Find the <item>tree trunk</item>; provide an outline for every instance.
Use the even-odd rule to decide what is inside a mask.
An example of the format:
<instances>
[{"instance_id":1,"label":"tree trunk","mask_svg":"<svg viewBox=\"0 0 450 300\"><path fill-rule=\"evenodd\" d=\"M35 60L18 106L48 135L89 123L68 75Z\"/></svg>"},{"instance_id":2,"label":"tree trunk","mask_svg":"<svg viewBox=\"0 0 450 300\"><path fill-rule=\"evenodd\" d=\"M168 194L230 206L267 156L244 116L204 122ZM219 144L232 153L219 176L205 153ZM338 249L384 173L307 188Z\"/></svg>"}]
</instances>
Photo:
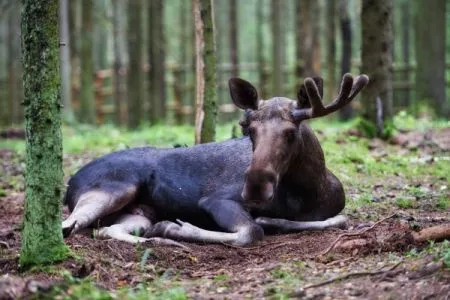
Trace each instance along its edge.
<instances>
[{"instance_id":1,"label":"tree trunk","mask_svg":"<svg viewBox=\"0 0 450 300\"><path fill-rule=\"evenodd\" d=\"M142 68L143 56L143 39L142 22L143 4L142 0L129 0L128 5L128 48L129 58L128 77L127 75L128 83L127 89L128 93L128 124L130 128L135 128L144 120L143 91L143 72Z\"/></svg>"},{"instance_id":2,"label":"tree trunk","mask_svg":"<svg viewBox=\"0 0 450 300\"><path fill-rule=\"evenodd\" d=\"M230 32L229 30L230 38L230 50L231 72L231 77L239 77L239 56L238 33L238 25L239 27L238 21L237 0L229 0L229 20Z\"/></svg>"},{"instance_id":3,"label":"tree trunk","mask_svg":"<svg viewBox=\"0 0 450 300\"><path fill-rule=\"evenodd\" d=\"M272 93L276 96L281 96L283 92L283 59L284 55L283 53L284 49L283 44L282 19L282 5L283 5L281 0L271 0L272 24L272 54L273 60L272 71L273 75L272 80Z\"/></svg>"},{"instance_id":4,"label":"tree trunk","mask_svg":"<svg viewBox=\"0 0 450 300\"><path fill-rule=\"evenodd\" d=\"M21 90L19 84L20 80L19 80L21 71L19 66L20 42L20 3L11 6L8 22L8 27L9 31L8 35L8 93L11 123L16 124L20 124L22 121L22 108L20 104L21 100Z\"/></svg>"},{"instance_id":5,"label":"tree trunk","mask_svg":"<svg viewBox=\"0 0 450 300\"><path fill-rule=\"evenodd\" d=\"M299 53L303 62L303 65L301 77L303 78L311 76L316 76L319 74L315 74L313 68L313 30L312 28L313 26L311 18L313 2L317 0L301 0L303 1L298 1L300 16L299 15L300 20L298 21L299 25L300 35L299 39L297 42L297 48L300 48Z\"/></svg>"},{"instance_id":6,"label":"tree trunk","mask_svg":"<svg viewBox=\"0 0 450 300\"><path fill-rule=\"evenodd\" d=\"M335 97L336 85L336 0L327 0L327 62L327 68L328 72L327 77L327 89L326 98L331 99Z\"/></svg>"},{"instance_id":7,"label":"tree trunk","mask_svg":"<svg viewBox=\"0 0 450 300\"><path fill-rule=\"evenodd\" d=\"M80 101L79 120L85 123L92 124L96 124L96 108L94 96L93 77L94 70L92 53L93 45L92 37L93 23L93 0L84 0L82 3L82 37L80 53L81 64L80 65Z\"/></svg>"},{"instance_id":8,"label":"tree trunk","mask_svg":"<svg viewBox=\"0 0 450 300\"><path fill-rule=\"evenodd\" d=\"M446 42L445 10L446 0L440 0L427 1L423 0L418 0L414 2L415 4L415 10L416 36L415 40L416 60L417 65L415 86L416 88L416 100L420 101L424 100L428 100L437 114L443 117L450 117L450 105L446 102L445 71L445 50Z\"/></svg>"},{"instance_id":9,"label":"tree trunk","mask_svg":"<svg viewBox=\"0 0 450 300\"><path fill-rule=\"evenodd\" d=\"M268 73L266 69L266 64L264 54L265 45L264 40L264 32L263 28L264 20L264 9L266 2L263 0L257 2L257 55L259 75L259 86L260 98L265 99L268 95L267 91L268 85L267 83L268 79Z\"/></svg>"},{"instance_id":10,"label":"tree trunk","mask_svg":"<svg viewBox=\"0 0 450 300\"><path fill-rule=\"evenodd\" d=\"M7 65L8 67L7 58L8 53L7 48L8 38L7 34L8 26L7 18L0 18L0 125L6 125L10 122L9 117L10 119L10 113L8 97L6 86L8 76L7 75ZM3 17L5 14L3 12Z\"/></svg>"},{"instance_id":11,"label":"tree trunk","mask_svg":"<svg viewBox=\"0 0 450 300\"><path fill-rule=\"evenodd\" d=\"M61 47L60 50L61 81L61 94L62 102L64 106L63 111L63 116L69 123L73 121L73 115L71 99L71 71L69 31L69 18L68 13L69 9L68 4L68 0L60 0L59 13L60 30L59 31Z\"/></svg>"},{"instance_id":12,"label":"tree trunk","mask_svg":"<svg viewBox=\"0 0 450 300\"><path fill-rule=\"evenodd\" d=\"M24 7L22 18L23 65L24 69L23 81L25 90L26 148L25 196L24 223L20 261L21 267L28 267L32 265L41 265L58 261L64 259L68 254L68 248L64 245L61 224L61 199L63 188L61 116L60 111L59 86L60 82L58 48L59 41L58 34L58 2L47 0L23 0Z\"/></svg>"},{"instance_id":13,"label":"tree trunk","mask_svg":"<svg viewBox=\"0 0 450 300\"><path fill-rule=\"evenodd\" d=\"M321 13L321 5L319 1L315 0L311 2L311 12L312 28L311 26L312 32L312 69L314 76L319 76L321 73L321 50L320 39L321 31L320 33Z\"/></svg>"},{"instance_id":14,"label":"tree trunk","mask_svg":"<svg viewBox=\"0 0 450 300\"><path fill-rule=\"evenodd\" d=\"M410 78L409 74L410 70L409 66L410 64L410 34L411 18L411 14L410 3L407 1L403 1L401 4L401 26L402 30L401 35L402 43L401 41L402 56L402 60L405 68L403 72L402 80L405 82L409 82ZM400 105L404 108L407 108L411 102L410 100L411 94L409 89L405 89L402 94L401 101Z\"/></svg>"},{"instance_id":15,"label":"tree trunk","mask_svg":"<svg viewBox=\"0 0 450 300\"><path fill-rule=\"evenodd\" d=\"M342 45L341 68L341 76L351 71L352 45L352 32L351 21L350 16L348 10L348 0L340 0L339 5L340 26L342 39L341 47ZM348 120L353 117L353 110L352 103L350 103L339 110L339 119L342 121Z\"/></svg>"},{"instance_id":16,"label":"tree trunk","mask_svg":"<svg viewBox=\"0 0 450 300\"><path fill-rule=\"evenodd\" d=\"M115 122L121 126L127 125L126 88L126 68L125 63L126 59L125 38L125 22L123 13L126 9L124 1L118 0L113 0L113 34L114 68L114 91L115 113Z\"/></svg>"},{"instance_id":17,"label":"tree trunk","mask_svg":"<svg viewBox=\"0 0 450 300\"><path fill-rule=\"evenodd\" d=\"M215 140L215 130L217 111L217 93L216 70L215 42L214 31L214 27L213 4L212 0L193 0L193 13L195 21L196 53L196 111L195 126L196 130L195 139L195 143L207 143Z\"/></svg>"},{"instance_id":18,"label":"tree trunk","mask_svg":"<svg viewBox=\"0 0 450 300\"><path fill-rule=\"evenodd\" d=\"M295 72L296 84L295 82L296 87L300 87L303 82L303 77L305 73L304 67L305 63L303 55L304 40L305 34L304 21L302 11L304 9L305 3L304 1L295 1L295 61L296 59L295 66Z\"/></svg>"},{"instance_id":19,"label":"tree trunk","mask_svg":"<svg viewBox=\"0 0 450 300\"><path fill-rule=\"evenodd\" d=\"M361 19L362 33L362 72L368 75L370 79L368 86L362 91L363 117L367 126L366 134L379 136L383 136L387 125L391 122L392 114L392 57L391 52L392 38L392 0L363 0L362 5Z\"/></svg>"},{"instance_id":20,"label":"tree trunk","mask_svg":"<svg viewBox=\"0 0 450 300\"><path fill-rule=\"evenodd\" d=\"M71 73L71 93L72 103L79 102L79 89L80 61L81 39L80 35L81 27L81 2L78 0L69 0L69 32L70 36L69 38L70 42L69 47L70 47Z\"/></svg>"},{"instance_id":21,"label":"tree trunk","mask_svg":"<svg viewBox=\"0 0 450 300\"><path fill-rule=\"evenodd\" d=\"M164 5L162 0L153 0L149 2L149 8L148 12L149 18L148 26L149 38L148 37L149 45L150 75L150 97L152 101L151 116L152 121L156 122L164 120L166 112L165 106L166 98L165 67L165 40L163 26Z\"/></svg>"}]
</instances>

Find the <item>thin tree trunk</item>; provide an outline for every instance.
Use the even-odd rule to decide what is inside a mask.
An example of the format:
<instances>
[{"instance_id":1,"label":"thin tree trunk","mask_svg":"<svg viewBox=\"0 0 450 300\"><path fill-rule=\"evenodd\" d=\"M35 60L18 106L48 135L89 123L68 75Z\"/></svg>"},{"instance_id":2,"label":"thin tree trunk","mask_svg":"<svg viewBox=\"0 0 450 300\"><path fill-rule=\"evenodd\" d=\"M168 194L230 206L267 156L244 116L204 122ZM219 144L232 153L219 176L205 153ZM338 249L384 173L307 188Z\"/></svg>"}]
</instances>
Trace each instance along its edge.
<instances>
[{"instance_id":1,"label":"thin tree trunk","mask_svg":"<svg viewBox=\"0 0 450 300\"><path fill-rule=\"evenodd\" d=\"M195 126L196 130L195 139L196 144L214 141L215 137L215 130L217 110L217 92L215 42L214 31L213 0L193 0L193 12L195 21L196 53L196 113Z\"/></svg>"},{"instance_id":2,"label":"thin tree trunk","mask_svg":"<svg viewBox=\"0 0 450 300\"><path fill-rule=\"evenodd\" d=\"M327 0L327 62L327 68L328 72L327 77L327 89L326 98L331 99L335 97L336 85L336 0Z\"/></svg>"},{"instance_id":3,"label":"thin tree trunk","mask_svg":"<svg viewBox=\"0 0 450 300\"><path fill-rule=\"evenodd\" d=\"M313 35L311 15L312 7L313 6L312 2L317 0L304 0L298 1L300 16L300 21L298 21L300 25L300 35L297 47L300 47L299 54L303 63L303 65L301 77L315 76L313 68Z\"/></svg>"},{"instance_id":4,"label":"thin tree trunk","mask_svg":"<svg viewBox=\"0 0 450 300\"><path fill-rule=\"evenodd\" d=\"M383 136L385 127L391 122L392 114L392 57L391 53L392 37L392 0L363 0L362 5L361 19L362 33L362 72L368 75L370 79L368 86L362 91L363 117L371 130L368 134L374 134L378 136ZM380 116L380 104L382 107Z\"/></svg>"},{"instance_id":5,"label":"thin tree trunk","mask_svg":"<svg viewBox=\"0 0 450 300\"><path fill-rule=\"evenodd\" d=\"M401 23L402 31L401 35L402 43L401 42L402 48L402 60L405 68L403 74L402 79L405 82L409 82L410 76L409 77L410 67L409 69L410 61L410 34L411 18L411 14L410 3L404 0L401 4ZM410 99L411 95L409 89L405 89L402 94L401 101L400 105L404 108L408 107L410 103Z\"/></svg>"},{"instance_id":6,"label":"thin tree trunk","mask_svg":"<svg viewBox=\"0 0 450 300\"><path fill-rule=\"evenodd\" d=\"M10 122L9 117L10 119L9 112L10 112L8 100L8 95L6 89L5 89L8 76L7 75L7 67L8 65L7 60L7 56L8 52L7 47L8 36L7 35L8 25L7 18L4 17L6 13L0 14L3 18L0 18L0 125L5 125Z\"/></svg>"},{"instance_id":7,"label":"thin tree trunk","mask_svg":"<svg viewBox=\"0 0 450 300\"><path fill-rule=\"evenodd\" d=\"M305 73L304 66L304 61L303 52L304 42L303 40L305 36L304 25L304 21L302 11L304 7L304 1L296 1L295 2L295 61L296 59L295 65L295 69L296 87L300 87L303 82L303 77Z\"/></svg>"},{"instance_id":8,"label":"thin tree trunk","mask_svg":"<svg viewBox=\"0 0 450 300\"><path fill-rule=\"evenodd\" d=\"M12 6L9 17L8 26L9 31L8 35L8 93L11 123L16 124L22 123L21 114L22 107L20 106L21 98L19 87L20 66L18 66L20 49L20 23L19 18L20 4L18 4Z\"/></svg>"},{"instance_id":9,"label":"thin tree trunk","mask_svg":"<svg viewBox=\"0 0 450 300\"><path fill-rule=\"evenodd\" d=\"M69 122L73 122L73 115L71 99L71 71L69 31L69 18L68 13L69 9L68 4L68 0L60 0L59 13L59 21L60 26L59 30L61 47L60 54L61 78L61 92L62 102L64 106L63 111L63 117Z\"/></svg>"},{"instance_id":10,"label":"thin tree trunk","mask_svg":"<svg viewBox=\"0 0 450 300\"><path fill-rule=\"evenodd\" d=\"M264 20L264 7L266 3L265 0L260 0L257 4L257 55L259 75L259 86L260 98L265 99L267 96L267 88L268 74L266 68L266 64L264 56L264 49L265 45L264 40L264 32L263 28Z\"/></svg>"},{"instance_id":11,"label":"thin tree trunk","mask_svg":"<svg viewBox=\"0 0 450 300\"><path fill-rule=\"evenodd\" d=\"M238 26L239 28L238 19L237 0L229 0L229 19L230 33L229 31L230 37L230 50L231 72L231 77L239 77L239 56L238 33Z\"/></svg>"},{"instance_id":12,"label":"thin tree trunk","mask_svg":"<svg viewBox=\"0 0 450 300\"><path fill-rule=\"evenodd\" d=\"M340 28L342 40L341 47L342 47L341 60L341 76L351 71L352 45L352 32L351 21L350 16L348 10L348 0L340 0L339 4L339 8ZM353 110L352 103L350 103L339 110L339 118L341 121L348 120L353 117Z\"/></svg>"},{"instance_id":13,"label":"thin tree trunk","mask_svg":"<svg viewBox=\"0 0 450 300\"><path fill-rule=\"evenodd\" d=\"M416 90L416 100L419 101L427 100L434 109L437 114L443 117L450 117L450 105L446 100L445 63L446 65L445 51L446 41L445 11L446 0L440 0L427 1L423 0L418 0L414 2L415 4L415 16L416 30L415 45L417 69L416 70L416 80L415 84Z\"/></svg>"},{"instance_id":14,"label":"thin tree trunk","mask_svg":"<svg viewBox=\"0 0 450 300\"><path fill-rule=\"evenodd\" d=\"M154 122L162 121L165 117L166 111L165 107L166 95L165 72L165 40L163 26L164 5L162 0L153 0L149 2L149 9L148 14L150 19L148 25L149 39L148 37L149 44L150 72L150 92L152 101L151 118Z\"/></svg>"},{"instance_id":15,"label":"thin tree trunk","mask_svg":"<svg viewBox=\"0 0 450 300\"><path fill-rule=\"evenodd\" d=\"M113 30L114 68L114 90L115 112L115 122L121 126L127 125L126 88L126 69L125 62L126 58L125 39L125 22L123 13L126 7L124 1L120 0L113 0Z\"/></svg>"},{"instance_id":16,"label":"thin tree trunk","mask_svg":"<svg viewBox=\"0 0 450 300\"><path fill-rule=\"evenodd\" d=\"M94 61L95 70L103 70L109 67L108 64L108 35L109 33L107 28L108 18L108 0L95 0L94 5L94 9L95 13L94 18L94 35L95 37L93 41L94 58L95 62Z\"/></svg>"},{"instance_id":17,"label":"thin tree trunk","mask_svg":"<svg viewBox=\"0 0 450 300\"><path fill-rule=\"evenodd\" d=\"M319 76L321 73L321 52L320 35L321 35L320 31L321 15L322 17L321 10L321 6L319 0L314 0L311 4L312 25L311 30L312 28L312 71L314 76Z\"/></svg>"},{"instance_id":18,"label":"thin tree trunk","mask_svg":"<svg viewBox=\"0 0 450 300\"><path fill-rule=\"evenodd\" d=\"M92 54L93 44L92 38L93 22L93 0L84 0L82 8L82 37L80 53L81 64L80 65L80 74L81 78L80 85L80 111L79 120L85 123L92 124L96 124L96 109L94 97L93 76L94 70Z\"/></svg>"},{"instance_id":19,"label":"thin tree trunk","mask_svg":"<svg viewBox=\"0 0 450 300\"><path fill-rule=\"evenodd\" d=\"M272 93L277 96L282 95L283 91L283 49L284 51L282 34L283 35L281 22L282 14L282 0L271 0L272 26L272 48L272 53L273 61L272 70L273 74L272 81Z\"/></svg>"},{"instance_id":20,"label":"thin tree trunk","mask_svg":"<svg viewBox=\"0 0 450 300\"><path fill-rule=\"evenodd\" d=\"M72 103L79 102L79 90L74 87L79 87L80 63L80 53L81 39L80 35L81 27L81 8L79 0L69 0L69 32L70 36L69 38L70 42L69 47L70 47L71 73L71 93Z\"/></svg>"},{"instance_id":21,"label":"thin tree trunk","mask_svg":"<svg viewBox=\"0 0 450 300\"><path fill-rule=\"evenodd\" d=\"M127 89L128 93L128 124L130 128L135 128L144 120L143 89L143 72L142 68L143 56L143 51L142 12L143 4L142 0L129 0L128 5L128 41L129 63L127 80L128 78L128 85Z\"/></svg>"},{"instance_id":22,"label":"thin tree trunk","mask_svg":"<svg viewBox=\"0 0 450 300\"><path fill-rule=\"evenodd\" d=\"M43 265L64 259L68 254L68 248L64 245L61 224L61 200L63 186L61 117L60 113L61 105L59 97L59 89L60 77L59 73L58 32L58 2L47 0L23 0L24 8L22 16L23 58L24 73L23 80L25 91L26 146L26 156L24 226L22 236L20 263L21 267L28 267L34 265Z\"/></svg>"}]
</instances>

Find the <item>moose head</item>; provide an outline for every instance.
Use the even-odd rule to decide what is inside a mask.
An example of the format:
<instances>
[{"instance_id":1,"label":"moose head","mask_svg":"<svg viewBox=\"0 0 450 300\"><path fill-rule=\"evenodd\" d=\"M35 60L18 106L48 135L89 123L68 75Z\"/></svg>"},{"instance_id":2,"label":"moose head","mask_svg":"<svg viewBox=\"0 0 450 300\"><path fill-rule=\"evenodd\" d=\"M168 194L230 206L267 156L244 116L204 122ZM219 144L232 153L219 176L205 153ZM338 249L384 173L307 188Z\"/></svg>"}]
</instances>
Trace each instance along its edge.
<instances>
[{"instance_id":1,"label":"moose head","mask_svg":"<svg viewBox=\"0 0 450 300\"><path fill-rule=\"evenodd\" d=\"M252 145L253 153L251 163L246 172L246 178L242 194L244 200L251 203L267 203L273 198L280 180L287 178L287 174L298 173L302 176L309 177L320 176L322 170L313 170L315 165L318 168L325 168L323 153L312 131L304 124L304 120L325 116L340 109L351 101L369 81L368 75L361 75L354 78L349 74L344 74L338 96L329 104L325 106L322 101L323 93L323 80L319 77L305 79L298 92L296 101L281 97L275 97L268 100L259 100L257 90L247 81L237 78L229 79L229 86L232 100L237 107L245 110L244 118L240 122L245 135L249 135ZM313 162L304 168L305 161Z\"/></svg>"}]
</instances>

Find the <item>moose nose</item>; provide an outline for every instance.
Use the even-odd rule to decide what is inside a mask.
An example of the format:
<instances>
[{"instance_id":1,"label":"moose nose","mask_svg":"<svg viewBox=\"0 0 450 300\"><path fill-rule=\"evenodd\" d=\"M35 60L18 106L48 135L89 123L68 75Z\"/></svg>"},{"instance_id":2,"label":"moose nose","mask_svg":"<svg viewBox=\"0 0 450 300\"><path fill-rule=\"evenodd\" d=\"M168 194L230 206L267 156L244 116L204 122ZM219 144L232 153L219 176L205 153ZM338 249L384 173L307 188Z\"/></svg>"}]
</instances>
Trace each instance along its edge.
<instances>
[{"instance_id":1,"label":"moose nose","mask_svg":"<svg viewBox=\"0 0 450 300\"><path fill-rule=\"evenodd\" d=\"M257 203L270 201L274 195L274 191L276 183L276 177L275 173L270 170L248 170L246 173L246 181L241 195L244 200L249 202L253 202Z\"/></svg>"}]
</instances>

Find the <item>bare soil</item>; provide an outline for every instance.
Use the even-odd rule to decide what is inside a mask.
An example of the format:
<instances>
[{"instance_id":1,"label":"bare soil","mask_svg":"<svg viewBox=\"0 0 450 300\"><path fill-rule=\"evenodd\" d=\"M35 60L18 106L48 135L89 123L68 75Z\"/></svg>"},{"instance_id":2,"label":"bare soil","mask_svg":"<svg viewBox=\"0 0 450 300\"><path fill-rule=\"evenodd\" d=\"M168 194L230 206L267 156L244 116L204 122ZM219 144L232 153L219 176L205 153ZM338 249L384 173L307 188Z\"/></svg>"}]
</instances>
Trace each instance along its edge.
<instances>
[{"instance_id":1,"label":"bare soil","mask_svg":"<svg viewBox=\"0 0 450 300\"><path fill-rule=\"evenodd\" d=\"M100 287L111 291L126 286L134 287L141 283L155 283L164 287L181 286L191 298L208 299L278 298L282 297L316 299L448 299L450 294L450 271L432 253L410 257L404 255L413 248L424 249L428 244L416 244L410 239L412 227L422 228L450 222L448 211L412 209L399 209L393 205L380 211L365 207L364 213L373 217L363 220L351 215L351 225L347 231L333 229L317 232L307 232L268 236L259 244L247 248L224 245L208 245L184 243L191 250L147 244L133 245L112 240L97 240L85 235L75 235L65 240L76 256L49 269L23 273L19 271L18 258L24 197L23 182L10 184L10 179L24 172L16 153L6 150L0 150L0 163L8 179L2 177L0 185L7 193L0 196L0 298L30 297L35 291L44 291L63 280L60 270L68 270L73 277L83 278L88 277ZM344 238L334 249L324 255L324 251L344 232L355 232L373 225L375 220L380 220L396 212L396 216L387 219L360 236ZM338 277L342 279L322 286L311 286ZM68 157L65 164L72 162L75 157ZM379 193L385 195L393 191L385 190Z\"/></svg>"}]
</instances>

